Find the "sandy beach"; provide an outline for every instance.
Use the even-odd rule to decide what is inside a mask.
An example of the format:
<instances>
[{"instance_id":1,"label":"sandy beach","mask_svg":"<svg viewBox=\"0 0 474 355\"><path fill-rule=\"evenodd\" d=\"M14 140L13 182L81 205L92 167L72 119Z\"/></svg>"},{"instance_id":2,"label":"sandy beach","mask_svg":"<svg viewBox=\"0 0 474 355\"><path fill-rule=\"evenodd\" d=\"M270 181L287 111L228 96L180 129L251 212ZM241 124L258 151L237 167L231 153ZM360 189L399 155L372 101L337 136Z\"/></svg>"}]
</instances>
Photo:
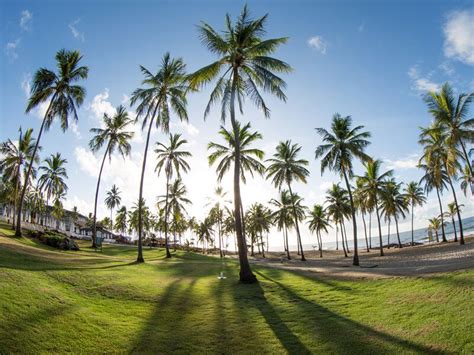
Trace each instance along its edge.
<instances>
[{"instance_id":1,"label":"sandy beach","mask_svg":"<svg viewBox=\"0 0 474 355\"><path fill-rule=\"evenodd\" d=\"M360 267L352 266L352 253L345 259L343 251L323 250L323 258L319 257L319 251L305 251L306 262L302 262L296 252L291 253L292 260L286 259L283 253L269 252L264 259L259 255L250 259L252 263L287 270L295 270L318 274L322 276L327 276L343 278L378 278L402 276L422 276L428 274L439 273L474 268L474 235L469 235L465 240L465 245L453 242L418 245L410 247L384 249L385 256L381 257L378 249L373 249L368 252L364 249L359 249Z\"/></svg>"}]
</instances>

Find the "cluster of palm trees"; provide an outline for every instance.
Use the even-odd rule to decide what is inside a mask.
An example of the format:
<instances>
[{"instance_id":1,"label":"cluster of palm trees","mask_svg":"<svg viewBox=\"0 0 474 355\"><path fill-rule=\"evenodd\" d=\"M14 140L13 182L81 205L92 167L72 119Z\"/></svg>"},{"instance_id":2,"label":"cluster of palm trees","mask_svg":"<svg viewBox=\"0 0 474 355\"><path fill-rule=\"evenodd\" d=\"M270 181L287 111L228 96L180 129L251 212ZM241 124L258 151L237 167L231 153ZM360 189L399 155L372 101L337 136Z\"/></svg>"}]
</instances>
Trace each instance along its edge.
<instances>
[{"instance_id":1,"label":"cluster of palm trees","mask_svg":"<svg viewBox=\"0 0 474 355\"><path fill-rule=\"evenodd\" d=\"M437 93L430 93L425 99L435 120L431 126L422 130L420 141L424 152L419 165L426 172L420 184L415 182L408 184L402 193L402 184L394 180L391 171L381 172L381 162L366 154L370 136L363 126L352 126L352 119L335 113L330 129L316 128L323 143L315 149L315 159L321 159L321 174L331 170L339 175L345 187L335 184L329 191L325 206L316 205L310 210L303 206L303 199L293 191L295 182L306 183L309 176L308 161L300 158L301 146L290 141L279 142L274 155L265 161L263 152L252 145L263 136L251 129L250 123L242 124L236 119L236 110L243 114L246 97L268 118L271 112L263 98L262 93L269 93L286 102L286 83L278 74L292 72L290 65L272 56L279 47L287 42L287 37L264 39L267 15L252 19L246 5L235 21L227 14L224 31L219 32L204 21L197 29L203 45L217 58L212 63L192 73L188 73L183 59L172 57L166 52L156 72L140 66L143 77L142 86L133 91L130 102L136 113L135 119L129 117L125 108L120 105L112 116L104 114L102 127L90 129L94 136L88 145L95 154L105 147L98 175L92 219L94 246L96 240L97 202L105 160L115 152L124 157L130 154L131 125L140 121L146 136L137 202L129 212L125 206L120 207L112 224L112 211L121 203L117 188L113 187L105 203L111 211L110 222L117 231L135 231L138 237L138 262L144 262L142 247L144 239L152 230L164 233L167 256L171 256L168 243L170 232L177 240L188 228L195 232L202 243L213 245L212 236L216 233L221 256L225 253L224 236L234 232L240 264L240 282L249 283L257 281L248 262L247 236L253 253L255 245L263 255L265 247L264 237L273 225L283 233L285 249L289 258L288 230L295 229L298 254L305 260L299 224L309 216L309 229L316 234L319 252L322 257L322 233L326 232L331 221L341 235L341 242L345 255L350 253L345 222L352 221L353 247L353 265L359 265L358 251L357 216L362 215L367 247L370 251L371 218L374 213L378 224L380 252L383 256L381 217L390 225L393 221L398 235L398 221L411 211L413 227L413 208L425 203L425 193L436 190L440 204L440 225L444 239L444 219L446 215L442 208L440 196L449 185L453 193L454 203L453 213L457 215L461 244L464 240L460 211L454 187L460 173L463 177L464 192L472 180L473 173L466 146L473 139L472 130L474 122L466 117L473 94L462 95L456 100L448 83ZM30 129L22 137L27 147L16 153L18 161L13 168L2 166L3 181L11 181L17 215L16 234L21 236L21 215L26 195L36 174L33 164L38 161L41 136L57 118L63 130L68 129L70 119L77 121L77 110L85 99L85 89L77 83L87 78L89 69L81 64L82 56L76 51L61 50L56 55L57 73L41 67L34 76L26 111L29 112L43 103L49 103L37 139L33 139ZM210 215L200 222L187 216L185 206L190 204L180 175L191 170L186 160L192 154L182 148L187 142L178 134L169 133L172 114L182 121L188 121L187 96L214 82L204 116L208 116L213 105L219 105L222 124L219 133L223 143L209 143L209 164L216 166L218 181L230 170L233 175L233 209L219 201L213 206ZM169 136L169 144L156 143L156 174L164 173L166 178L165 193L157 199L158 214L153 215L144 198L143 189L147 159L154 126ZM244 211L240 187L250 173L266 176L279 191L279 197L270 201L273 211L260 204L252 205L248 212ZM47 200L61 201L67 188L58 181L67 177L60 167L66 161L56 154L42 171L51 177L38 179L38 188L45 192ZM364 173L357 177L354 171L357 160L366 168ZM230 127L225 126L230 117Z\"/></svg>"}]
</instances>

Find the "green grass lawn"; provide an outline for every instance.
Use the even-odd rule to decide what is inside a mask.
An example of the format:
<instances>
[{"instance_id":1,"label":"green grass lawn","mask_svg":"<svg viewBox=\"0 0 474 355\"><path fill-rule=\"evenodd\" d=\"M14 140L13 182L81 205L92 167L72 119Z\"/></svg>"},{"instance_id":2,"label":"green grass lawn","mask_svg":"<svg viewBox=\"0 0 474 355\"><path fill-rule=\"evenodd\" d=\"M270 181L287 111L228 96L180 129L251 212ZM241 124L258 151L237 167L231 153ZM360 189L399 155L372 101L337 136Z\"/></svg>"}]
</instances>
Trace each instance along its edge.
<instances>
[{"instance_id":1,"label":"green grass lawn","mask_svg":"<svg viewBox=\"0 0 474 355\"><path fill-rule=\"evenodd\" d=\"M331 353L472 353L474 349L474 310L473 303L474 270L421 278L398 278L379 280L339 281L261 267L255 269L260 281L258 285L242 285L237 283L238 268L236 262L228 261L223 267L218 259L179 251L172 259L165 259L163 250L145 250L146 264L135 264L136 249L131 247L105 246L102 253L93 252L82 242L80 252L60 252L25 238L13 238L9 229L3 225L0 229L0 277L0 353L92 352L97 353L125 352L156 353L176 352L183 353ZM223 269L228 279L219 281L216 276Z\"/></svg>"}]
</instances>

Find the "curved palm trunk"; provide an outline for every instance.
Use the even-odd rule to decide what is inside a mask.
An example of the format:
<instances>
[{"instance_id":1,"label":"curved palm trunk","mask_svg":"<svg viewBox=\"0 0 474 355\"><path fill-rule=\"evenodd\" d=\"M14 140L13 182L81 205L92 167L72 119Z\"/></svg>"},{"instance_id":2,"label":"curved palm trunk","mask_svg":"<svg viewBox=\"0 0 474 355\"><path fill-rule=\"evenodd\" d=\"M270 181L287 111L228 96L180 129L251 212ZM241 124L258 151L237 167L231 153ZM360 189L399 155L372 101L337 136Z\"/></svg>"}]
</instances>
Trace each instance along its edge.
<instances>
[{"instance_id":1,"label":"curved palm trunk","mask_svg":"<svg viewBox=\"0 0 474 355\"><path fill-rule=\"evenodd\" d=\"M439 204L440 212L441 223L442 233L442 242L447 242L446 235L445 237L444 219L444 214L441 201L439 190L437 187L436 190Z\"/></svg>"},{"instance_id":2,"label":"curved palm trunk","mask_svg":"<svg viewBox=\"0 0 474 355\"><path fill-rule=\"evenodd\" d=\"M98 196L101 178L102 173L105 161L106 158L109 150L109 146L108 144L107 148L104 153L103 160L102 160L99 172L96 188L94 206L93 222L92 239L92 248L96 248L96 243L97 227L96 223L97 219L97 208Z\"/></svg>"},{"instance_id":3,"label":"curved palm trunk","mask_svg":"<svg viewBox=\"0 0 474 355\"><path fill-rule=\"evenodd\" d=\"M466 150L466 148L464 143L461 138L460 141L460 142L463 152L464 158L467 164L468 168L470 172L471 177L473 177L474 176L470 160Z\"/></svg>"},{"instance_id":4,"label":"curved palm trunk","mask_svg":"<svg viewBox=\"0 0 474 355\"><path fill-rule=\"evenodd\" d=\"M364 227L364 232L366 244L366 248L367 252L370 252L369 245L368 245L367 228L365 219L364 214L365 213L361 213Z\"/></svg>"},{"instance_id":5,"label":"curved palm trunk","mask_svg":"<svg viewBox=\"0 0 474 355\"><path fill-rule=\"evenodd\" d=\"M375 200L376 214L378 223L379 235L379 242L380 256L384 256L383 247L382 234L380 218L380 215L378 207L378 202L376 197L375 196Z\"/></svg>"},{"instance_id":6,"label":"curved palm trunk","mask_svg":"<svg viewBox=\"0 0 474 355\"><path fill-rule=\"evenodd\" d=\"M342 227L344 231L344 238L346 249L348 253L351 253L350 249L348 245L347 232L345 227L345 223L343 221L342 226Z\"/></svg>"},{"instance_id":7,"label":"curved palm trunk","mask_svg":"<svg viewBox=\"0 0 474 355\"><path fill-rule=\"evenodd\" d=\"M166 254L166 258L170 258L171 256L169 249L169 242L168 238L169 226L168 217L169 219L169 201L168 203L169 195L169 183L170 177L168 173L167 174L166 185L165 206L165 242Z\"/></svg>"},{"instance_id":8,"label":"curved palm trunk","mask_svg":"<svg viewBox=\"0 0 474 355\"><path fill-rule=\"evenodd\" d=\"M399 247L400 248L402 248L402 246L399 233L398 222L397 216L395 214L395 218L396 230L397 236Z\"/></svg>"},{"instance_id":9,"label":"curved palm trunk","mask_svg":"<svg viewBox=\"0 0 474 355\"><path fill-rule=\"evenodd\" d=\"M234 183L234 200L235 222L236 231L238 243L239 255L240 270L239 274L240 282L245 283L253 283L257 282L256 276L252 273L247 256L247 246L243 231L242 221L242 217L241 213L242 209L240 190L240 141L239 130L235 116L235 109L236 79L237 70L234 68L230 102L230 110L231 122L234 133L235 145Z\"/></svg>"},{"instance_id":10,"label":"curved palm trunk","mask_svg":"<svg viewBox=\"0 0 474 355\"><path fill-rule=\"evenodd\" d=\"M448 176L448 180L451 188L452 190L454 200L456 208L458 220L460 231L460 243L462 246L465 242L464 241L464 235L463 231L461 215L460 214L460 210L458 205L457 198L454 187L452 183L452 180L450 176ZM456 231L454 223L453 223L455 234L456 232Z\"/></svg>"},{"instance_id":11,"label":"curved palm trunk","mask_svg":"<svg viewBox=\"0 0 474 355\"><path fill-rule=\"evenodd\" d=\"M342 222L340 222L341 238L341 242L343 249L345 258L346 257L348 257L345 244L344 243L344 232Z\"/></svg>"},{"instance_id":12,"label":"curved palm trunk","mask_svg":"<svg viewBox=\"0 0 474 355\"><path fill-rule=\"evenodd\" d=\"M412 202L411 207L411 245L414 246L414 215L413 213L414 209L414 205Z\"/></svg>"},{"instance_id":13,"label":"curved palm trunk","mask_svg":"<svg viewBox=\"0 0 474 355\"><path fill-rule=\"evenodd\" d=\"M286 248L287 256L288 260L291 260L290 251L289 251L288 234L288 230L286 224L285 225L285 234L286 244Z\"/></svg>"},{"instance_id":14,"label":"curved palm trunk","mask_svg":"<svg viewBox=\"0 0 474 355\"><path fill-rule=\"evenodd\" d=\"M454 242L457 242L458 241L457 236L457 232L455 223L454 216L455 215L451 214L453 228L454 230Z\"/></svg>"},{"instance_id":15,"label":"curved palm trunk","mask_svg":"<svg viewBox=\"0 0 474 355\"><path fill-rule=\"evenodd\" d=\"M138 241L138 249L137 262L140 263L144 262L142 247L143 222L142 219L142 202L141 204L143 193L143 187L147 155L152 126L154 119L159 103L157 103L152 116L150 122L148 129L143 161L142 166L142 170L141 175L139 192L138 209L138 232L139 236Z\"/></svg>"},{"instance_id":16,"label":"curved palm trunk","mask_svg":"<svg viewBox=\"0 0 474 355\"><path fill-rule=\"evenodd\" d=\"M43 119L33 152L32 156L30 160L27 172L24 178L25 182L18 202L16 224L15 236L20 237L21 235L21 215L23 202L25 195L27 187L27 183L29 179L34 161L39 145L40 141L44 128L45 122L45 118L48 117L50 111L54 100L57 94L54 94L50 102Z\"/></svg>"},{"instance_id":17,"label":"curved palm trunk","mask_svg":"<svg viewBox=\"0 0 474 355\"><path fill-rule=\"evenodd\" d=\"M299 228L298 217L297 219L296 209L294 201L293 194L291 188L291 186L288 182L288 186L290 194L292 200L292 204L294 220L297 234L297 242L299 246L301 254L301 261L306 261L302 245L300 232Z\"/></svg>"},{"instance_id":18,"label":"curved palm trunk","mask_svg":"<svg viewBox=\"0 0 474 355\"><path fill-rule=\"evenodd\" d=\"M359 266L358 248L357 239L357 227L355 209L353 201L352 193L350 184L347 175L346 171L344 169L344 177L346 185L347 190L348 189L351 208L351 212L353 225L354 252L353 259L353 265L355 266Z\"/></svg>"},{"instance_id":19,"label":"curved palm trunk","mask_svg":"<svg viewBox=\"0 0 474 355\"><path fill-rule=\"evenodd\" d=\"M18 191L20 188L20 165L19 163L17 170L17 180L15 185L14 200L14 206L12 224L12 229L15 229L16 223L15 224L16 218L15 220L16 216L18 207Z\"/></svg>"}]
</instances>

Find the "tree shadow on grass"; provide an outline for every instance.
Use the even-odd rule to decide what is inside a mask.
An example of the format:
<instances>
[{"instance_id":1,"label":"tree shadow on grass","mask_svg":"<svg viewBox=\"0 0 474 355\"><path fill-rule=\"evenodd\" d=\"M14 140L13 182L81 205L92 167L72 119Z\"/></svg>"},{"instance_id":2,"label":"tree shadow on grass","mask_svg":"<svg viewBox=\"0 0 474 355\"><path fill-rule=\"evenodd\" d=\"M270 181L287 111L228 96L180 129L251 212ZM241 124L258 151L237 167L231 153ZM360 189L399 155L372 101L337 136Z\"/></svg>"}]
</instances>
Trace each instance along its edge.
<instances>
[{"instance_id":1,"label":"tree shadow on grass","mask_svg":"<svg viewBox=\"0 0 474 355\"><path fill-rule=\"evenodd\" d=\"M284 285L260 272L256 272L260 277L278 286L283 292L284 299L296 308L293 320L305 323L305 327L310 330L316 341L324 344L324 351L343 353L375 353L382 353L393 352L401 349L406 353L444 353L441 351L427 347L371 328L341 315L337 314L322 306L303 298ZM268 322L281 342L290 353L302 353L305 349L301 342L295 340L295 335L284 325L284 321L278 316L279 312L266 300L264 289L259 286L262 295L260 303L256 301L255 305Z\"/></svg>"}]
</instances>

